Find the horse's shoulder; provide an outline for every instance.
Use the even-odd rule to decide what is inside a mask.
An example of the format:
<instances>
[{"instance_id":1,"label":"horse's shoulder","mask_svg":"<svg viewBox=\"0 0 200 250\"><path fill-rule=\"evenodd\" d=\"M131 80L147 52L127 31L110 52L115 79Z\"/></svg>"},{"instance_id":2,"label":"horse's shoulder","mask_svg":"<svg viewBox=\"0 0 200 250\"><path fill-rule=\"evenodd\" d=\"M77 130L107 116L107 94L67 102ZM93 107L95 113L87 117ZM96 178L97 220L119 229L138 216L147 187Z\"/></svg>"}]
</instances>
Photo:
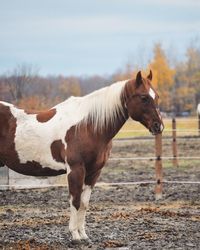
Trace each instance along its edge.
<instances>
[{"instance_id":1,"label":"horse's shoulder","mask_svg":"<svg viewBox=\"0 0 200 250\"><path fill-rule=\"evenodd\" d=\"M37 113L36 118L38 121L39 122L44 123L42 122L46 122L53 118L56 114L56 112L57 112L55 108L48 110L39 112Z\"/></svg>"},{"instance_id":2,"label":"horse's shoulder","mask_svg":"<svg viewBox=\"0 0 200 250\"><path fill-rule=\"evenodd\" d=\"M37 121L43 123L48 121L55 116L56 112L57 112L56 109L57 108L53 108L51 109L39 111L33 110L24 110L24 112L28 115L36 115L36 117Z\"/></svg>"}]
</instances>

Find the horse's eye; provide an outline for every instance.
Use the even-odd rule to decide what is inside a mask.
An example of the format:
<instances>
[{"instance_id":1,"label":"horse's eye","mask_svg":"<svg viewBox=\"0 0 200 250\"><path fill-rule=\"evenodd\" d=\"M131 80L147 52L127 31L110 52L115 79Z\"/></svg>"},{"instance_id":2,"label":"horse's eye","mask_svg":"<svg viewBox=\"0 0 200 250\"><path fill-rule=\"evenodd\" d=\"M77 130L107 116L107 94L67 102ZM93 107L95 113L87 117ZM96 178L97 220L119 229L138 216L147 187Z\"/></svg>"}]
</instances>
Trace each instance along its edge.
<instances>
[{"instance_id":1,"label":"horse's eye","mask_svg":"<svg viewBox=\"0 0 200 250\"><path fill-rule=\"evenodd\" d=\"M148 103L149 99L149 97L145 95L140 97L142 98L141 99L143 103Z\"/></svg>"}]
</instances>

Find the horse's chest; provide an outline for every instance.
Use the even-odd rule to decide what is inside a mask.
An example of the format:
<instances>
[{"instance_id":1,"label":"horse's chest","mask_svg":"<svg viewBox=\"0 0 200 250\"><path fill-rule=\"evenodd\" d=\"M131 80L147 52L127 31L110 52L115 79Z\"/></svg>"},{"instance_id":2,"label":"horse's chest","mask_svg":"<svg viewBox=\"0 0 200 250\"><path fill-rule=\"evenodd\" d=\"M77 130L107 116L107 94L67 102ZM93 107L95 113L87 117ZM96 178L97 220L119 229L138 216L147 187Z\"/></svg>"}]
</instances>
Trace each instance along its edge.
<instances>
[{"instance_id":1,"label":"horse's chest","mask_svg":"<svg viewBox=\"0 0 200 250\"><path fill-rule=\"evenodd\" d=\"M95 167L98 169L103 167L107 161L109 157L112 145L111 142L110 142L106 144L102 143L103 144L98 144L98 142L96 142L96 145L90 145L83 151L84 153L84 159L86 159L86 165L87 163L87 162L92 164L93 166L92 165L93 169Z\"/></svg>"}]
</instances>

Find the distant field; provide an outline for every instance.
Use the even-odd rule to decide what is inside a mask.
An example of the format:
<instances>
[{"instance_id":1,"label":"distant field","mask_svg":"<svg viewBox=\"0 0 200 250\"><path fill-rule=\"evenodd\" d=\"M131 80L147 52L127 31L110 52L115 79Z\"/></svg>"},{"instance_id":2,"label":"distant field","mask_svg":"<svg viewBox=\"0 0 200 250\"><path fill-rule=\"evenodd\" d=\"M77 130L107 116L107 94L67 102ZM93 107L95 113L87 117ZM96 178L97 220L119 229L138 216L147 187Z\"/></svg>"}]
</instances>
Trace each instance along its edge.
<instances>
[{"instance_id":1,"label":"distant field","mask_svg":"<svg viewBox=\"0 0 200 250\"><path fill-rule=\"evenodd\" d=\"M189 117L187 118L177 118L176 120L177 132L177 136L194 136L198 135L198 122L197 117ZM151 135L149 131L142 125L139 123L132 120L128 120L119 132L116 137L117 138L135 137L144 136L149 136ZM165 128L163 134L164 136L168 136L171 135L172 131L172 120L171 118L167 118L165 119L164 120L164 124Z\"/></svg>"}]
</instances>

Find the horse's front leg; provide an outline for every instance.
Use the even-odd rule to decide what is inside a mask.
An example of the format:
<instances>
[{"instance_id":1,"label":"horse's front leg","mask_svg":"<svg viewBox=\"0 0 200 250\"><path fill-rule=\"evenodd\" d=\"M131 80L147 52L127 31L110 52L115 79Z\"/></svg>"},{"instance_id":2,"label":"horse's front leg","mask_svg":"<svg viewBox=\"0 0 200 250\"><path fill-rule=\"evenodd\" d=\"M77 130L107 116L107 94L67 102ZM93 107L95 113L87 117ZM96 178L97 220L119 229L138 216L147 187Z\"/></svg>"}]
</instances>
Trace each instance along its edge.
<instances>
[{"instance_id":1,"label":"horse's front leg","mask_svg":"<svg viewBox=\"0 0 200 250\"><path fill-rule=\"evenodd\" d=\"M91 194L91 186L85 185L84 184L83 190L81 196L81 202L80 207L78 211L78 231L80 235L81 239L88 239L88 237L85 231L85 221L86 211L88 207Z\"/></svg>"},{"instance_id":2,"label":"horse's front leg","mask_svg":"<svg viewBox=\"0 0 200 250\"><path fill-rule=\"evenodd\" d=\"M85 174L85 170L83 166L81 165L71 166L71 171L69 175L68 176L68 180L70 196L70 208L71 212L70 216L69 229L72 235L73 240L89 239L86 233L85 232L85 218L87 206L88 206L91 192L91 188L88 186L84 185Z\"/></svg>"}]
</instances>

